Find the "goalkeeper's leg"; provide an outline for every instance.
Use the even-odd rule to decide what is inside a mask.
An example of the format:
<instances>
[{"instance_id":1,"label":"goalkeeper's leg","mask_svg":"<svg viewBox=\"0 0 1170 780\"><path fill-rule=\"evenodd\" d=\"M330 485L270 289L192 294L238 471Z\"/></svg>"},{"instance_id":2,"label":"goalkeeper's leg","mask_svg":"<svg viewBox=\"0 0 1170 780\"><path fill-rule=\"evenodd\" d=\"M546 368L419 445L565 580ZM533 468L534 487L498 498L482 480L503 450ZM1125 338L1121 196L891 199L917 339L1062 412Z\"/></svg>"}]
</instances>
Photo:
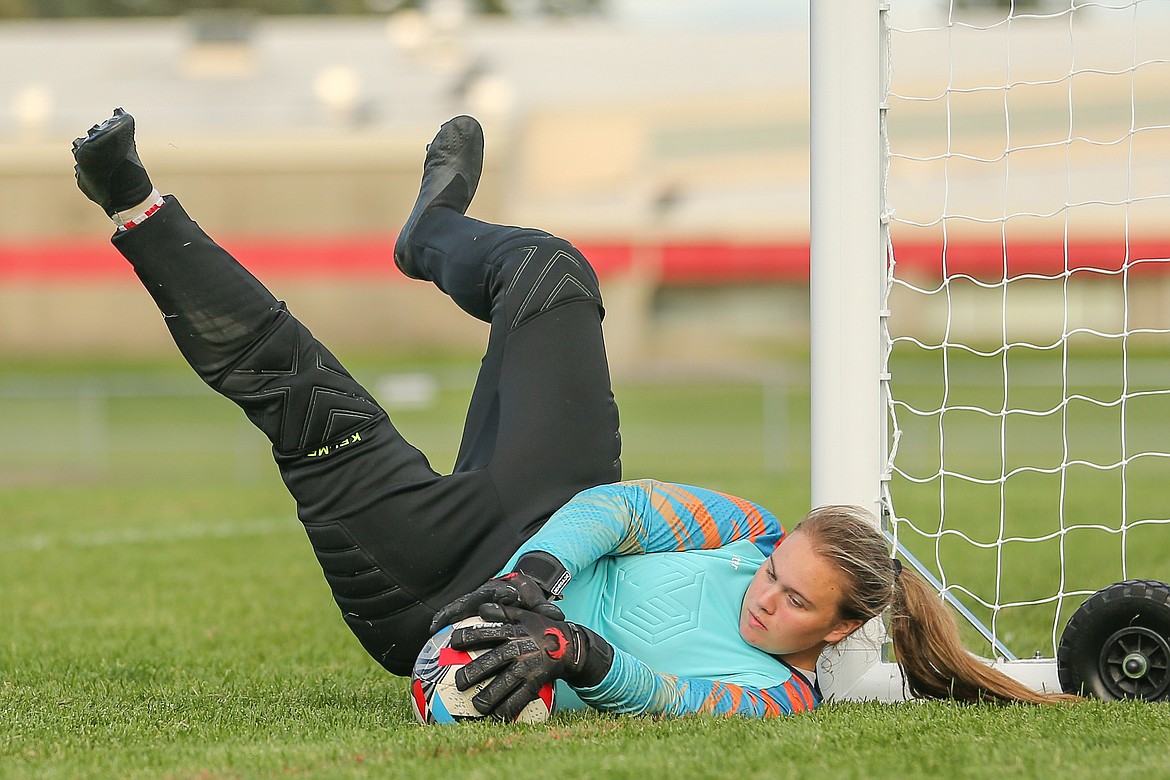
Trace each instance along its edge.
<instances>
[{"instance_id":1,"label":"goalkeeper's leg","mask_svg":"<svg viewBox=\"0 0 1170 780\"><path fill-rule=\"evenodd\" d=\"M170 197L164 206L141 224L114 237L114 244L130 262L159 307L180 351L208 385L237 404L272 443L274 455L335 599L348 625L371 655L394 674L407 674L425 638L434 609L446 602L428 597L444 586L458 563L474 555L478 538L464 514L464 532L452 546L436 546L426 531L430 518L464 506L490 523L498 514L494 494L486 480L441 478L429 465L424 455L404 440L374 400L323 345L243 267L213 242ZM471 569L486 579L503 560L492 560Z\"/></svg>"},{"instance_id":2,"label":"goalkeeper's leg","mask_svg":"<svg viewBox=\"0 0 1170 780\"><path fill-rule=\"evenodd\" d=\"M489 342L471 402L456 467L456 475L483 473L489 475L504 511L501 543L511 552L565 502L582 489L620 478L618 414L611 389L601 329L602 303L596 275L582 254L567 242L539 230L489 224L464 216L479 182L483 155L483 131L472 117L458 117L444 124L427 150L419 196L395 244L395 262L409 276L432 281L468 313L491 324Z\"/></svg>"},{"instance_id":3,"label":"goalkeeper's leg","mask_svg":"<svg viewBox=\"0 0 1170 780\"><path fill-rule=\"evenodd\" d=\"M437 208L413 231L412 240L428 259L428 270L461 307L491 323L489 341L470 404L455 472L487 471L495 485L516 544L528 537L558 508L584 488L621 479L617 405L612 394L601 326L603 307L596 274L582 254L566 241L541 231L488 224L464 216L450 208Z\"/></svg>"},{"instance_id":4,"label":"goalkeeper's leg","mask_svg":"<svg viewBox=\"0 0 1170 780\"><path fill-rule=\"evenodd\" d=\"M238 404L281 454L309 453L337 442L386 415L331 354L263 285L201 230L171 195L163 207L138 227L114 235L113 244L128 259L148 292L152 295L181 353L209 386Z\"/></svg>"},{"instance_id":5,"label":"goalkeeper's leg","mask_svg":"<svg viewBox=\"0 0 1170 780\"><path fill-rule=\"evenodd\" d=\"M502 565L510 551L483 536L499 533L501 512L495 489L483 472L441 477L431 469L424 455L404 441L372 398L266 288L197 226L174 198L157 196L134 147L134 118L120 110L73 143L78 184L120 226L113 243L129 261L158 306L183 356L210 386L236 403L271 441L276 459L343 616L368 651L390 671L407 675L424 640L434 611L446 598L432 598L457 574L482 582ZM431 533L434 517L455 529L446 535Z\"/></svg>"}]
</instances>

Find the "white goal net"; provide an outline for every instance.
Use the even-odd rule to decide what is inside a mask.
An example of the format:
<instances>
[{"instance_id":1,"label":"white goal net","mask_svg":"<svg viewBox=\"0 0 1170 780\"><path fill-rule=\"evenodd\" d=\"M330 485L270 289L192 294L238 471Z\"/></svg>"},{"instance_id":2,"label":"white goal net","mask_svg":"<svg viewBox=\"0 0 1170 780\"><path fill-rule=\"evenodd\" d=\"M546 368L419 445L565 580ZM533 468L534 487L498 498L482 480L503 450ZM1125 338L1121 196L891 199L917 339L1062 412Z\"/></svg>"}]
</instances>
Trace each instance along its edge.
<instances>
[{"instance_id":1,"label":"white goal net","mask_svg":"<svg viewBox=\"0 0 1170 780\"><path fill-rule=\"evenodd\" d=\"M1092 592L1127 578L1170 578L1170 1L893 2L885 16L888 93L882 123L886 173L884 199L890 239L886 280L889 472L882 499L897 544L972 621L971 650L997 658L1052 657L1068 617Z\"/></svg>"}]
</instances>

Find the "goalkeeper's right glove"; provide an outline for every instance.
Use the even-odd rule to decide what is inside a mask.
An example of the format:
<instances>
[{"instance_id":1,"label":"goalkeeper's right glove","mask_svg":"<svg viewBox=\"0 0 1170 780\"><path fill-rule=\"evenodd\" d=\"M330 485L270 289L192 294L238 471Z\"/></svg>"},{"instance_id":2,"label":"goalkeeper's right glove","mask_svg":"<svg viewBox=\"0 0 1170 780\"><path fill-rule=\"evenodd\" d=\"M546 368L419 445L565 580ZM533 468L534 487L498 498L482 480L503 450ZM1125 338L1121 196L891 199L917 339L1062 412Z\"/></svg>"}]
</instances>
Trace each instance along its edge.
<instances>
[{"instance_id":1,"label":"goalkeeper's right glove","mask_svg":"<svg viewBox=\"0 0 1170 780\"><path fill-rule=\"evenodd\" d=\"M476 615L484 604L497 604L505 606L516 606L556 620L564 620L564 613L550 601L560 598L563 588L570 578L566 569L554 556L541 551L536 551L525 554L518 560L514 571L489 580L478 589L457 599L439 610L434 616L430 628L432 634L445 626Z\"/></svg>"},{"instance_id":2,"label":"goalkeeper's right glove","mask_svg":"<svg viewBox=\"0 0 1170 780\"><path fill-rule=\"evenodd\" d=\"M529 702L535 699L542 687L563 678L572 687L594 687L606 677L613 663L614 649L604 638L584 626L516 608L488 603L479 612L489 624L454 629L450 641L451 647L458 650L484 649L482 653L457 671L455 677L457 689L465 690L490 677L491 681L472 697L472 704L480 713L511 722Z\"/></svg>"}]
</instances>

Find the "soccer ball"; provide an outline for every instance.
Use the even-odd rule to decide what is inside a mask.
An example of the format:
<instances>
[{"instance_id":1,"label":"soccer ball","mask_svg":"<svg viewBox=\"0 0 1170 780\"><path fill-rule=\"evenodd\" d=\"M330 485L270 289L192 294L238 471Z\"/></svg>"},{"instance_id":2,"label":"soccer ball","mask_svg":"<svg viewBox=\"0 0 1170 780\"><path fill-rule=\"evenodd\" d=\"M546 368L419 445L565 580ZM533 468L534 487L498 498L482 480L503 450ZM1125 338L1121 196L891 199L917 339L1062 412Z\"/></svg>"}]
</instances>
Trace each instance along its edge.
<instances>
[{"instance_id":1,"label":"soccer ball","mask_svg":"<svg viewBox=\"0 0 1170 780\"><path fill-rule=\"evenodd\" d=\"M458 691L455 682L456 671L485 651L481 650L462 651L451 648L449 644L453 628L486 625L491 623L474 616L442 629L428 640L415 663L411 683L411 697L416 717L422 724L447 724L485 718L475 708L470 699L493 679L489 678L464 691ZM546 721L555 707L555 687L550 683L540 690L538 698L526 705L514 721L520 723L540 723Z\"/></svg>"}]
</instances>

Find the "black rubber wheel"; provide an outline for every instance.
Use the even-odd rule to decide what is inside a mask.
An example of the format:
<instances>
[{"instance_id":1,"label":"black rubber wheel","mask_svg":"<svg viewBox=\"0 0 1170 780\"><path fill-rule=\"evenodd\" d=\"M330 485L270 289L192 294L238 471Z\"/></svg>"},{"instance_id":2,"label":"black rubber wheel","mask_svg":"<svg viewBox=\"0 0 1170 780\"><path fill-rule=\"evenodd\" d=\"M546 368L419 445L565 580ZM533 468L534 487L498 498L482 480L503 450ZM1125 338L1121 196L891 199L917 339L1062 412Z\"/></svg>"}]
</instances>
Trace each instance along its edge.
<instances>
[{"instance_id":1,"label":"black rubber wheel","mask_svg":"<svg viewBox=\"0 0 1170 780\"><path fill-rule=\"evenodd\" d=\"M1150 701L1170 701L1170 584L1151 580L1129 580L1111 585L1094 594L1074 612L1064 630L1056 655L1058 676L1062 689L1067 693L1093 696L1104 700L1139 699Z\"/></svg>"}]
</instances>

